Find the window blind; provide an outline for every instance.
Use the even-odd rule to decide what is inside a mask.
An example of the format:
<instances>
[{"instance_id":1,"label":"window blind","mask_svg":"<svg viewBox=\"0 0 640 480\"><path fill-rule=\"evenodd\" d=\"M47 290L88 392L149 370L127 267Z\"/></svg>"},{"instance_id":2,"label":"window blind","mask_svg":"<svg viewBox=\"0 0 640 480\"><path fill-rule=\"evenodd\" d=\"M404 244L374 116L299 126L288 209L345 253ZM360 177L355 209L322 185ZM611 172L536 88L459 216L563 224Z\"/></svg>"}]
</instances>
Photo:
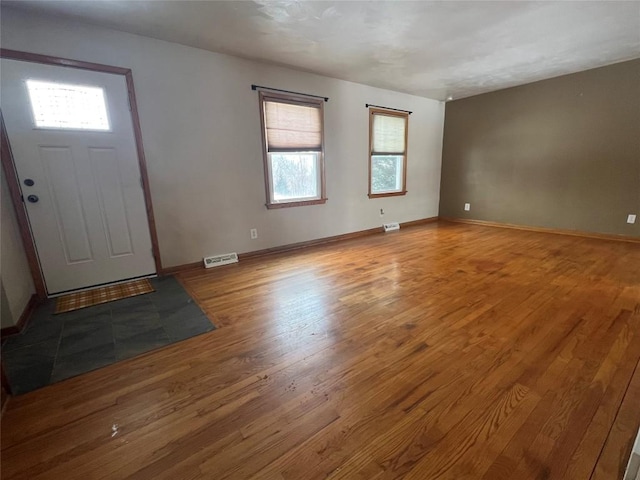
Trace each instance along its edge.
<instances>
[{"instance_id":1,"label":"window blind","mask_svg":"<svg viewBox=\"0 0 640 480\"><path fill-rule=\"evenodd\" d=\"M373 119L372 134L373 138L372 143L372 154L391 154L404 155L406 150L405 139L406 117L388 115L373 113Z\"/></svg>"},{"instance_id":2,"label":"window blind","mask_svg":"<svg viewBox=\"0 0 640 480\"><path fill-rule=\"evenodd\" d=\"M308 151L322 151L322 130L321 111L320 107L267 100L264 103L267 144L268 153L277 152Z\"/></svg>"}]
</instances>

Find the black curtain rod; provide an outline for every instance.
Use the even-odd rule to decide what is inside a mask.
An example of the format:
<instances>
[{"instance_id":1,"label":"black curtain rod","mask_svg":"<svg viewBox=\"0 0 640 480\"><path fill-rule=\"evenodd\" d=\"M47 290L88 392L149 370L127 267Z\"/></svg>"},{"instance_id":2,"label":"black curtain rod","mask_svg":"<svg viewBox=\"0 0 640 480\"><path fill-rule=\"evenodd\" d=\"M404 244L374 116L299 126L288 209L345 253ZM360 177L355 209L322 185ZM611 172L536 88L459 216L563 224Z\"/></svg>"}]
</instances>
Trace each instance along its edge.
<instances>
[{"instance_id":1,"label":"black curtain rod","mask_svg":"<svg viewBox=\"0 0 640 480\"><path fill-rule=\"evenodd\" d=\"M366 107L375 107L384 109L389 110L403 112L410 114L414 113L411 111L393 108L376 105L370 104L365 104Z\"/></svg>"},{"instance_id":2,"label":"black curtain rod","mask_svg":"<svg viewBox=\"0 0 640 480\"><path fill-rule=\"evenodd\" d=\"M324 99L325 102L328 102L329 98L330 97L326 97L315 95L305 94L303 93L285 90L268 87L252 84L251 87L252 90L262 89L272 91L300 95L304 96L309 97Z\"/></svg>"}]
</instances>

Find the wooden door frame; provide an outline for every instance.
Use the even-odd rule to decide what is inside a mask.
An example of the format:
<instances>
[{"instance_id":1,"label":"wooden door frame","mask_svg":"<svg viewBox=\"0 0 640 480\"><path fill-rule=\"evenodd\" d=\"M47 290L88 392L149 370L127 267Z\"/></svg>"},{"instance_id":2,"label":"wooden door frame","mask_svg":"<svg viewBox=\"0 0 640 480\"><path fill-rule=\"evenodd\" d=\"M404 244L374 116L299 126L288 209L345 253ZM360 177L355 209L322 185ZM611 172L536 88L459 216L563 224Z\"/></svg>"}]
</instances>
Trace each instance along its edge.
<instances>
[{"instance_id":1,"label":"wooden door frame","mask_svg":"<svg viewBox=\"0 0 640 480\"><path fill-rule=\"evenodd\" d=\"M0 58L57 66L73 68L111 74L121 75L125 77L130 104L131 116L142 183L143 192L154 259L157 274L161 275L162 267L154 214L141 132L132 73L131 69L26 52L0 48ZM29 266L34 282L37 296L41 299L47 298L45 283L26 211L23 201L9 139L5 127L4 120L0 111L1 162L6 178L15 212L17 216L18 224Z\"/></svg>"}]
</instances>

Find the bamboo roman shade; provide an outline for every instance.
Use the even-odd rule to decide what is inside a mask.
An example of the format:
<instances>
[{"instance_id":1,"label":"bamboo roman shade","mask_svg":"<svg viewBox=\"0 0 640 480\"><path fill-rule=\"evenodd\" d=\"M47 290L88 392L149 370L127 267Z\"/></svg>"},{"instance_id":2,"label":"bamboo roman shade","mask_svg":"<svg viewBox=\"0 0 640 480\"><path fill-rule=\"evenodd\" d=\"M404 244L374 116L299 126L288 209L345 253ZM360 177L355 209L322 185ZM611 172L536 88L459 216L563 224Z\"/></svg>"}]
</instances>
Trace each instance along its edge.
<instances>
[{"instance_id":1,"label":"bamboo roman shade","mask_svg":"<svg viewBox=\"0 0 640 480\"><path fill-rule=\"evenodd\" d=\"M391 154L396 155L404 155L406 150L405 140L406 136L406 116L399 116L374 113L373 114L371 155Z\"/></svg>"},{"instance_id":2,"label":"bamboo roman shade","mask_svg":"<svg viewBox=\"0 0 640 480\"><path fill-rule=\"evenodd\" d=\"M264 108L267 148L268 152L322 151L322 114L320 106L296 104L280 101L264 100Z\"/></svg>"}]
</instances>

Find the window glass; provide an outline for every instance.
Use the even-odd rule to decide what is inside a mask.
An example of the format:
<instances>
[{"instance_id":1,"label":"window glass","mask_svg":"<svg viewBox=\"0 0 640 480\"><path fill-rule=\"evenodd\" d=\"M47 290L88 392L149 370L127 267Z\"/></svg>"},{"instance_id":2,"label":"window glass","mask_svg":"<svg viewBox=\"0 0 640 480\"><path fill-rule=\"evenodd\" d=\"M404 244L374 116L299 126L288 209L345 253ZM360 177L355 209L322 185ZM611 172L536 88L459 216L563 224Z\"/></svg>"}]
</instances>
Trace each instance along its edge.
<instances>
[{"instance_id":1,"label":"window glass","mask_svg":"<svg viewBox=\"0 0 640 480\"><path fill-rule=\"evenodd\" d=\"M32 80L27 80L27 86L34 118L35 126L39 128L86 130L109 131L110 127L108 118L104 92L103 88L68 84L63 84Z\"/></svg>"},{"instance_id":2,"label":"window glass","mask_svg":"<svg viewBox=\"0 0 640 480\"><path fill-rule=\"evenodd\" d=\"M371 193L381 193L396 192L402 190L403 171L403 156L394 155L373 155L371 159L372 180L371 189Z\"/></svg>"},{"instance_id":3,"label":"window glass","mask_svg":"<svg viewBox=\"0 0 640 480\"><path fill-rule=\"evenodd\" d=\"M308 199L319 198L320 194L319 190L317 153L312 152L307 153L284 153L270 154L273 184L273 198L275 202L289 201L299 199Z\"/></svg>"}]
</instances>

